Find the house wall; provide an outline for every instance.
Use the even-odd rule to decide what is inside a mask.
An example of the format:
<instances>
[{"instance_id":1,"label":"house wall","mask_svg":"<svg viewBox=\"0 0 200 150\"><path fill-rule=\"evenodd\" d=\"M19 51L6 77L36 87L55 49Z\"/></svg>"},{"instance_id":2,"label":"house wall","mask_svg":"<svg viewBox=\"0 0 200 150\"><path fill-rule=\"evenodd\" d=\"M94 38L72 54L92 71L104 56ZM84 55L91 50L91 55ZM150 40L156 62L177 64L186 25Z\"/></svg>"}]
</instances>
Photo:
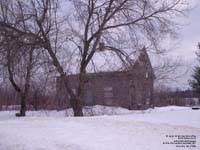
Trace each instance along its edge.
<instances>
[{"instance_id":1,"label":"house wall","mask_svg":"<svg viewBox=\"0 0 200 150\"><path fill-rule=\"evenodd\" d=\"M146 70L145 72L141 72L140 75L136 76L134 72L128 71L129 72L114 73L116 72L111 73L101 74L96 74L88 75L85 80L85 86L83 92L82 98L83 100L83 104L88 106L93 105L98 105L117 106L124 107L130 109L144 109L148 108L152 104L153 94L153 80L151 76L146 77ZM57 82L58 83L57 87L58 106L59 108L70 107L69 98L69 97L64 86L61 81L61 79L58 79ZM68 77L72 88L73 90L77 89L78 83L78 77L77 75L73 75Z\"/></svg>"},{"instance_id":2,"label":"house wall","mask_svg":"<svg viewBox=\"0 0 200 150\"><path fill-rule=\"evenodd\" d=\"M100 105L115 106L119 106L131 109L145 109L150 107L154 104L153 99L153 85L155 77L153 71L149 58L145 50L143 50L137 60L132 67L128 71L114 72L94 73L90 73L86 75L85 80L85 85L82 97L84 105ZM69 98L67 94L63 84L59 78L57 80L57 88L58 106L62 108L65 104L65 107L70 107ZM72 75L68 76L71 86L73 90L77 89L78 79L78 75Z\"/></svg>"}]
</instances>

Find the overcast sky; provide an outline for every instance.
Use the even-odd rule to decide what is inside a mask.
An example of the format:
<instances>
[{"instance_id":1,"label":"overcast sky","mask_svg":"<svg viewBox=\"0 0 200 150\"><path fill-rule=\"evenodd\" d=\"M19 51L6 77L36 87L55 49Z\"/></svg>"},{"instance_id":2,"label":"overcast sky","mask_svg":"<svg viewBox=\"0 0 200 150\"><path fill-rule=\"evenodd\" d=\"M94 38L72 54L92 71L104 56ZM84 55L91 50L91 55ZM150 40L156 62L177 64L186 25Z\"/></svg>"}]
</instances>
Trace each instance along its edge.
<instances>
[{"instance_id":1,"label":"overcast sky","mask_svg":"<svg viewBox=\"0 0 200 150\"><path fill-rule=\"evenodd\" d=\"M172 84L174 87L183 88L185 89L189 87L188 82L189 79L191 79L191 75L193 71L194 66L197 64L195 52L197 49L197 43L200 42L200 1L198 0L193 0L192 3L193 8L190 12L187 18L184 19L184 26L181 28L179 36L175 42L179 43L175 47L171 54L177 57L177 56L181 58L185 64L185 66L189 69L187 74L186 74L181 78L179 79L177 83L174 83Z\"/></svg>"},{"instance_id":2,"label":"overcast sky","mask_svg":"<svg viewBox=\"0 0 200 150\"><path fill-rule=\"evenodd\" d=\"M196 0L195 7L190 11L189 15L185 20L185 24L181 30L180 37L180 46L177 50L177 53L182 55L188 58L189 59L194 59L195 54L194 53L197 49L197 43L200 42L200 2L197 2L200 0Z\"/></svg>"}]
</instances>

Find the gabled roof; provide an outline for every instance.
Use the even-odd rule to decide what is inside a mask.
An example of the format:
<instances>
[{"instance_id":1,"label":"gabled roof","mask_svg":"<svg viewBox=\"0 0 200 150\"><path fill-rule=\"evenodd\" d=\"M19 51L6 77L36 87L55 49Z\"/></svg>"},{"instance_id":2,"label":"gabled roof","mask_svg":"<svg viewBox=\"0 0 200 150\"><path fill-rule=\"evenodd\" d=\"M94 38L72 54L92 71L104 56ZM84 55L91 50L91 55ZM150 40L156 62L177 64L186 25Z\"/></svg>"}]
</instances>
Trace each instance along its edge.
<instances>
[{"instance_id":1,"label":"gabled roof","mask_svg":"<svg viewBox=\"0 0 200 150\"><path fill-rule=\"evenodd\" d=\"M130 74L130 71L131 73L133 69L134 70L136 65L140 65L144 60L143 59L142 61L143 57L147 60L145 60L148 65L145 65L149 67L149 70L152 74L155 80L155 75L152 67L151 62L145 47L144 46L141 50L137 50L139 51L137 52L134 60L135 60L133 64L130 68L125 70L119 71L102 72L88 73L87 72L87 77L96 77L100 76L99 77L103 76L107 77L105 76L119 76L125 74L123 73ZM68 75L71 77L77 77L77 74L72 74L74 75ZM143 67L142 65L139 67Z\"/></svg>"},{"instance_id":2,"label":"gabled roof","mask_svg":"<svg viewBox=\"0 0 200 150\"><path fill-rule=\"evenodd\" d=\"M152 66L149 56L145 47L142 48L142 49L138 51L138 56L133 65L133 70L136 65L140 65L142 62L146 61L146 63L148 67L147 69L153 74L154 78L156 78L153 67ZM143 60L144 59L146 60Z\"/></svg>"}]
</instances>

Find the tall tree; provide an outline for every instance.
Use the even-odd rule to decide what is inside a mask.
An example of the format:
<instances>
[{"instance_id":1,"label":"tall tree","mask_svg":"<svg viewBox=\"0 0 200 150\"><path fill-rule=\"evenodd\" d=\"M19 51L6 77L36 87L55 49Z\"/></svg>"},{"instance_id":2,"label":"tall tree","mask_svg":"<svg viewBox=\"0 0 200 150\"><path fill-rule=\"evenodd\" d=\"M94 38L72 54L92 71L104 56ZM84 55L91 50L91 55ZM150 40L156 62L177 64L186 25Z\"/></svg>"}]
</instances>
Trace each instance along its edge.
<instances>
[{"instance_id":1,"label":"tall tree","mask_svg":"<svg viewBox=\"0 0 200 150\"><path fill-rule=\"evenodd\" d=\"M14 40L13 41L10 39L8 35L6 36L6 40L3 40L3 43L0 47L1 51L4 51L6 59L5 65L7 69L8 75L9 80L11 84L15 90L18 94L20 98L20 103L21 107L20 108L20 112L15 115L17 116L25 116L26 110L26 103L29 92L30 86L30 82L32 74L34 58L34 48L32 47L27 47L21 46L23 47L17 47L20 46L14 42L18 42ZM8 37L9 39L9 40L7 39Z\"/></svg>"},{"instance_id":2,"label":"tall tree","mask_svg":"<svg viewBox=\"0 0 200 150\"><path fill-rule=\"evenodd\" d=\"M8 78L11 84L20 97L20 106L21 104L20 112L15 115L18 116L25 116L26 114L26 105L29 93L30 87L31 79L33 76L33 72L35 72L40 64L38 64L42 62L39 61L42 51L38 50L38 46L32 42L35 39L32 34L28 33L27 26L25 22L25 18L27 17L22 14L22 7L21 5L15 6L14 3L9 2L5 1L0 2L1 6L2 6L0 10L1 14L1 19L4 20L5 24L1 24L0 29L0 37L1 35L0 44L0 55L2 59L1 64L4 64L4 69L6 68L8 74ZM9 4L12 7L16 14L14 14L6 16L6 12L10 11L9 10ZM20 25L21 32L15 28L15 26L19 26ZM11 19L12 21L12 25L10 24ZM14 26L13 28L11 27Z\"/></svg>"},{"instance_id":3,"label":"tall tree","mask_svg":"<svg viewBox=\"0 0 200 150\"><path fill-rule=\"evenodd\" d=\"M193 79L194 80L190 81L190 83L194 91L198 93L199 96L200 94L200 42L198 45L198 51L196 53L198 63L198 67L197 65L194 70L194 74L192 75Z\"/></svg>"}]
</instances>

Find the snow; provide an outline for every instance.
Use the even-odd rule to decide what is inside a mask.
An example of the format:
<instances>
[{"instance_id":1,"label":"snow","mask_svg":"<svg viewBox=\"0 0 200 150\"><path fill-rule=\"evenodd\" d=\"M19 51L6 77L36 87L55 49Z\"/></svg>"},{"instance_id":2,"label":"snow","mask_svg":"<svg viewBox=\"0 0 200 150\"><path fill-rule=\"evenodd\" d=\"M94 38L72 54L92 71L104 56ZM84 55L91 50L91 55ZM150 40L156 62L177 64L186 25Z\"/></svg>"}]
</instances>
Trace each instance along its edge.
<instances>
[{"instance_id":1,"label":"snow","mask_svg":"<svg viewBox=\"0 0 200 150\"><path fill-rule=\"evenodd\" d=\"M145 111L139 111L123 117L114 117L113 119L121 120L121 121L123 120L128 121L126 120L142 121L157 124L168 124L173 125L188 126L193 127L200 128L200 110L193 110L189 107L183 107L171 106L167 106L169 107L164 107L152 109L149 109Z\"/></svg>"},{"instance_id":2,"label":"snow","mask_svg":"<svg viewBox=\"0 0 200 150\"><path fill-rule=\"evenodd\" d=\"M134 150L161 150L159 149L168 150L183 150L173 145L163 145L163 142L167 142L166 135L193 135L197 136L196 143L197 141L196 148L189 148L192 150L200 150L200 110L193 110L188 107L181 107L173 106L150 109L143 111L130 111L126 109L118 107L107 107L98 105L93 107L85 107L84 110L85 117L65 117L68 116L72 116L72 110L70 109L62 111L36 111L38 112L31 111L27 112L27 117L21 118L16 118L14 115L17 111L4 111L0 112L0 150ZM187 147L182 149L187 150Z\"/></svg>"}]
</instances>

